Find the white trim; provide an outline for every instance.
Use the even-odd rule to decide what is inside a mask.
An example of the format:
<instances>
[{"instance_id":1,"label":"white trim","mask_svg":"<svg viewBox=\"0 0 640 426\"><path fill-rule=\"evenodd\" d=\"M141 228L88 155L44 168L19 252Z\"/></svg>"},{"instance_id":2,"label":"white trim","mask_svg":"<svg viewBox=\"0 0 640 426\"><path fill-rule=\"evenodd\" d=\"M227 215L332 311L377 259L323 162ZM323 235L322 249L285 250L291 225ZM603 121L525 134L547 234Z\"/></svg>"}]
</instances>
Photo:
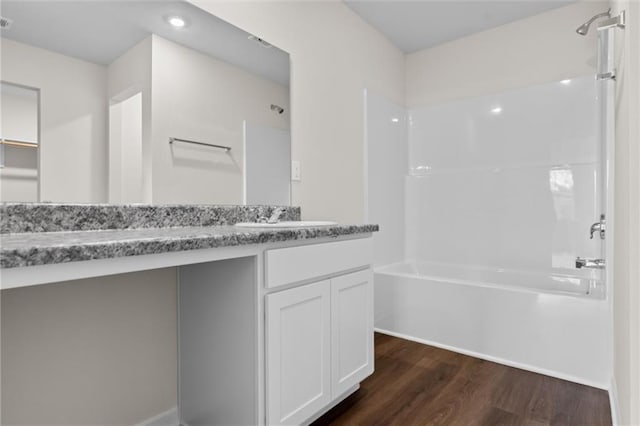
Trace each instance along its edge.
<instances>
[{"instance_id":1,"label":"white trim","mask_svg":"<svg viewBox=\"0 0 640 426\"><path fill-rule=\"evenodd\" d=\"M304 424L307 425L312 423L318 419L354 393L360 388L360 383L350 388L334 400L329 404L305 421Z\"/></svg>"},{"instance_id":2,"label":"white trim","mask_svg":"<svg viewBox=\"0 0 640 426\"><path fill-rule=\"evenodd\" d=\"M177 395L177 401L176 414L179 426L182 426L181 420L183 417L181 409L182 407L180 403L182 397L181 372L180 372L182 363L180 346L181 338L181 308L182 304L181 300L180 281L180 268L175 268L176 296L176 343L175 347L177 363L176 391ZM258 259L260 256L256 256Z\"/></svg>"},{"instance_id":3,"label":"white trim","mask_svg":"<svg viewBox=\"0 0 640 426\"><path fill-rule=\"evenodd\" d=\"M242 147L243 155L242 162L243 190L242 201L244 205L247 205L247 166L246 168L247 156L246 154L247 150L247 120L243 120L242 125Z\"/></svg>"},{"instance_id":4,"label":"white trim","mask_svg":"<svg viewBox=\"0 0 640 426\"><path fill-rule=\"evenodd\" d=\"M363 168L363 222L368 223L370 214L369 209L369 146L368 123L368 89L364 88L363 93Z\"/></svg>"},{"instance_id":5,"label":"white trim","mask_svg":"<svg viewBox=\"0 0 640 426\"><path fill-rule=\"evenodd\" d=\"M462 354L512 367L561 379L605 390L609 390L609 385L588 380L578 377L561 373L555 371L537 367L496 357L473 351L471 351L448 345L424 339L418 338L408 335L382 329L376 327L373 329L377 332L427 345L436 347Z\"/></svg>"},{"instance_id":6,"label":"white trim","mask_svg":"<svg viewBox=\"0 0 640 426\"><path fill-rule=\"evenodd\" d=\"M120 257L82 261L0 269L0 289L5 289L102 276L161 268L186 265L234 258L260 255L267 249L317 244L371 237L371 233L362 233L333 237L329 236L325 237L254 244L248 244L171 252Z\"/></svg>"},{"instance_id":7,"label":"white trim","mask_svg":"<svg viewBox=\"0 0 640 426\"><path fill-rule=\"evenodd\" d=\"M610 387L608 391L610 405L612 425L616 426L620 425L619 416L619 412L617 392L617 387L615 377L612 377Z\"/></svg>"},{"instance_id":8,"label":"white trim","mask_svg":"<svg viewBox=\"0 0 640 426\"><path fill-rule=\"evenodd\" d=\"M171 409L152 417L145 420L135 425L137 426L179 426L180 422L179 420L177 406Z\"/></svg>"}]
</instances>

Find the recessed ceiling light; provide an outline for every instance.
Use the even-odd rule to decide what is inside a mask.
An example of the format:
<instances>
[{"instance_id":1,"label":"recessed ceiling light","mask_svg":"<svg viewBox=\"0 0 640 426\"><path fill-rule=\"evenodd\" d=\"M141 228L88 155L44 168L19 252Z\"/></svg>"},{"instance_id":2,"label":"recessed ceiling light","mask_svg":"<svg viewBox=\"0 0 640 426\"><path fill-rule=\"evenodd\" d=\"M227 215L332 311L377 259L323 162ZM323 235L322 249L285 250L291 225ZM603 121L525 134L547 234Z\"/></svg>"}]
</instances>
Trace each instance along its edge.
<instances>
[{"instance_id":1,"label":"recessed ceiling light","mask_svg":"<svg viewBox=\"0 0 640 426\"><path fill-rule=\"evenodd\" d=\"M179 16L173 15L174 16L169 16L165 19L169 24L175 28L183 28L185 27L187 23L185 19Z\"/></svg>"},{"instance_id":2,"label":"recessed ceiling light","mask_svg":"<svg viewBox=\"0 0 640 426\"><path fill-rule=\"evenodd\" d=\"M391 121L395 123L399 122L399 118L394 118L396 117L392 118L391 117Z\"/></svg>"},{"instance_id":3,"label":"recessed ceiling light","mask_svg":"<svg viewBox=\"0 0 640 426\"><path fill-rule=\"evenodd\" d=\"M12 24L13 24L13 20L3 17L0 16L0 29L7 30L9 30L10 29Z\"/></svg>"},{"instance_id":4,"label":"recessed ceiling light","mask_svg":"<svg viewBox=\"0 0 640 426\"><path fill-rule=\"evenodd\" d=\"M564 85L569 85L571 83L571 79L564 79L566 80L561 80L560 83Z\"/></svg>"},{"instance_id":5,"label":"recessed ceiling light","mask_svg":"<svg viewBox=\"0 0 640 426\"><path fill-rule=\"evenodd\" d=\"M502 107L496 107L492 109L491 108L491 113L496 114L500 114L502 111Z\"/></svg>"}]
</instances>

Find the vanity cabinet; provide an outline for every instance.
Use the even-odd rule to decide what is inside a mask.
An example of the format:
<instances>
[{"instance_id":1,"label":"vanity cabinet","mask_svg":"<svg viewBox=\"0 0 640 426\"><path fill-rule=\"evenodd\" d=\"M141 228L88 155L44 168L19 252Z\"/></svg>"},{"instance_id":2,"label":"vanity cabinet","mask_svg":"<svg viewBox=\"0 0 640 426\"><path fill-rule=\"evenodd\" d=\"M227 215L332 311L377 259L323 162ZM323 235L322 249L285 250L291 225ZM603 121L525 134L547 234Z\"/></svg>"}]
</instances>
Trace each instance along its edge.
<instances>
[{"instance_id":1,"label":"vanity cabinet","mask_svg":"<svg viewBox=\"0 0 640 426\"><path fill-rule=\"evenodd\" d=\"M284 251L267 254L267 268L277 267L282 258L293 254L298 263L289 263L289 269L297 269L308 261L307 254L312 256L318 252L331 252L332 256L315 259L313 270L334 271L327 279L306 283L268 294L265 298L266 326L265 340L266 352L266 416L268 425L299 424L306 423L316 415L325 411L355 390L360 382L373 372L373 284L369 253L369 240L354 240L306 247L308 253L303 255L296 251ZM345 273L336 268L348 269L361 268L355 272ZM306 270L302 269L301 275L308 279ZM279 260L274 263L270 262L274 258Z\"/></svg>"},{"instance_id":2,"label":"vanity cabinet","mask_svg":"<svg viewBox=\"0 0 640 426\"><path fill-rule=\"evenodd\" d=\"M247 251L243 257L181 266L178 273L179 319L179 416L182 422L191 426L223 424L292 425L307 424L355 391L361 381L373 372L373 286L371 237L306 244L270 245L251 255Z\"/></svg>"}]
</instances>

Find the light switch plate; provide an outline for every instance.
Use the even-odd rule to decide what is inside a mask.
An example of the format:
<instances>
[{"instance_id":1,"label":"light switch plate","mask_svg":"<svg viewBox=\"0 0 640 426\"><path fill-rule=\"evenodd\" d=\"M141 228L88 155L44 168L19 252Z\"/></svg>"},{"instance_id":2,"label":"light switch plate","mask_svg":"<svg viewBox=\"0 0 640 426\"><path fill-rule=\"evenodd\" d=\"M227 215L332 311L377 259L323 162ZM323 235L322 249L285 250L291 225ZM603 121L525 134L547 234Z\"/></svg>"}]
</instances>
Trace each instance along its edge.
<instances>
[{"instance_id":1,"label":"light switch plate","mask_svg":"<svg viewBox=\"0 0 640 426\"><path fill-rule=\"evenodd\" d=\"M291 180L294 181L301 181L301 168L300 161L292 161L291 164Z\"/></svg>"}]
</instances>

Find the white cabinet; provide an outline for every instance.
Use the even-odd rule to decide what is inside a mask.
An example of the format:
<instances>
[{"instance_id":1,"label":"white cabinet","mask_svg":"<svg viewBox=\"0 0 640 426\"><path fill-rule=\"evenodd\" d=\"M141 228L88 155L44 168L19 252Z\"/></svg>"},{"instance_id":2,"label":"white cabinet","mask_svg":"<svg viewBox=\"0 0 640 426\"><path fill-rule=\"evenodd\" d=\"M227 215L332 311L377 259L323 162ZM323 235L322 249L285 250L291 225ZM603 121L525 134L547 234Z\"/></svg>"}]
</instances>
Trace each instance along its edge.
<instances>
[{"instance_id":1,"label":"white cabinet","mask_svg":"<svg viewBox=\"0 0 640 426\"><path fill-rule=\"evenodd\" d=\"M373 333L374 322L373 317L373 286L371 269L338 277L331 280L331 332L332 350L331 363L332 379L331 384L333 397L339 396L371 374L374 366Z\"/></svg>"},{"instance_id":2,"label":"white cabinet","mask_svg":"<svg viewBox=\"0 0 640 426\"><path fill-rule=\"evenodd\" d=\"M292 424L300 424L331 401L330 352L331 348L330 305L330 295L329 280L316 283L269 295L266 302L267 316L267 409L269 425Z\"/></svg>"},{"instance_id":3,"label":"white cabinet","mask_svg":"<svg viewBox=\"0 0 640 426\"><path fill-rule=\"evenodd\" d=\"M266 316L267 420L268 425L301 424L325 408L373 372L373 298L372 273L369 269L266 295Z\"/></svg>"},{"instance_id":4,"label":"white cabinet","mask_svg":"<svg viewBox=\"0 0 640 426\"><path fill-rule=\"evenodd\" d=\"M265 279L266 287L274 289L277 287L330 275L335 275L341 271L354 270L371 264L373 256L373 251L371 239L367 238L308 245L299 247L291 247L266 251L266 268Z\"/></svg>"}]
</instances>

